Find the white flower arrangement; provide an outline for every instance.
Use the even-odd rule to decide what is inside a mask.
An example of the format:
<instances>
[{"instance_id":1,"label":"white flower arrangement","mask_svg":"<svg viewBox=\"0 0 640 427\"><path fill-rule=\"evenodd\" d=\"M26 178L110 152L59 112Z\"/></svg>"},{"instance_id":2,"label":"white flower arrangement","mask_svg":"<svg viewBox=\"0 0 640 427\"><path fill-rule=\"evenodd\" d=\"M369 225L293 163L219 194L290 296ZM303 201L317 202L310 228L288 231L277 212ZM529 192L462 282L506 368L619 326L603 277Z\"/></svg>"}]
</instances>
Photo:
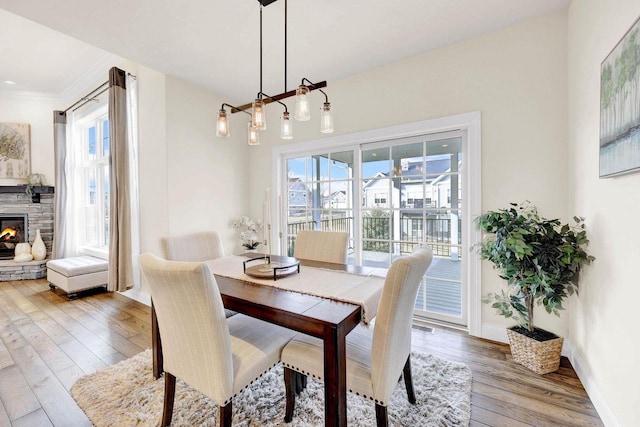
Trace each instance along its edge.
<instances>
[{"instance_id":1,"label":"white flower arrangement","mask_svg":"<svg viewBox=\"0 0 640 427\"><path fill-rule=\"evenodd\" d=\"M263 227L263 223L262 220L254 220L246 216L243 216L233 222L233 229L242 229L240 236L242 242L242 246L249 250L256 249L260 242L258 236Z\"/></svg>"}]
</instances>

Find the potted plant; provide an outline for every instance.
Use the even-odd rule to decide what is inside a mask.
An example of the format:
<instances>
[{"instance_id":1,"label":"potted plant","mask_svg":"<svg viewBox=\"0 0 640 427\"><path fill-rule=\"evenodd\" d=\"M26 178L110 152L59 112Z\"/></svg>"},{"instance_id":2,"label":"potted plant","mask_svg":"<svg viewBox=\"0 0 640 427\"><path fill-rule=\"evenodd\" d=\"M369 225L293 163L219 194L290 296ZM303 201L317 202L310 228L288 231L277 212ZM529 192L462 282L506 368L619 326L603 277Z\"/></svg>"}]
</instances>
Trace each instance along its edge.
<instances>
[{"instance_id":1,"label":"potted plant","mask_svg":"<svg viewBox=\"0 0 640 427\"><path fill-rule=\"evenodd\" d=\"M486 212L477 219L477 226L490 236L478 245L481 258L491 261L499 272L500 277L506 280L507 289L498 294L490 293L483 298L483 302L492 304L498 313L507 318L512 318L519 323L507 331L514 360L540 375L558 370L563 339L550 332L534 327L534 304L543 306L547 312L559 316L564 298L577 292L579 272L583 266L591 263L595 258L587 253L584 248L588 243L583 217L573 217L574 224L562 224L559 219L547 219L540 216L535 206L527 202L522 204L512 203L509 208Z\"/></svg>"},{"instance_id":2,"label":"potted plant","mask_svg":"<svg viewBox=\"0 0 640 427\"><path fill-rule=\"evenodd\" d=\"M255 251L260 243L258 235L262 229L263 225L261 220L254 220L246 216L243 216L233 222L233 229L241 229L240 237L242 246L249 251Z\"/></svg>"}]
</instances>

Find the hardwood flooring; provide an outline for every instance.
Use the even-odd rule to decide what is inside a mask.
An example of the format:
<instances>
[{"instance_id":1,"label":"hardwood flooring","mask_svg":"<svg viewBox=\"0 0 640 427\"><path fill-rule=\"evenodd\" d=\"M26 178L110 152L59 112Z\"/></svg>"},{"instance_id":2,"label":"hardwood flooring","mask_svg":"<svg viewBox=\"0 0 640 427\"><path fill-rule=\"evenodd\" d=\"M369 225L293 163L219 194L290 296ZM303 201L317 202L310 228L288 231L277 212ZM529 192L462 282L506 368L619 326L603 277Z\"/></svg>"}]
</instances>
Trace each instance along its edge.
<instances>
[{"instance_id":1,"label":"hardwood flooring","mask_svg":"<svg viewBox=\"0 0 640 427\"><path fill-rule=\"evenodd\" d=\"M0 282L0 427L45 426L91 426L90 422L69 394L69 390L76 379L139 353L151 345L150 308L118 294L102 293L90 295L71 301L50 290L46 281L42 280ZM473 372L471 426L598 426L602 423L568 360L563 359L559 372L540 376L512 362L507 345L470 337L462 332L436 326L433 333L420 329L413 330L413 345L415 349L467 364Z\"/></svg>"}]
</instances>

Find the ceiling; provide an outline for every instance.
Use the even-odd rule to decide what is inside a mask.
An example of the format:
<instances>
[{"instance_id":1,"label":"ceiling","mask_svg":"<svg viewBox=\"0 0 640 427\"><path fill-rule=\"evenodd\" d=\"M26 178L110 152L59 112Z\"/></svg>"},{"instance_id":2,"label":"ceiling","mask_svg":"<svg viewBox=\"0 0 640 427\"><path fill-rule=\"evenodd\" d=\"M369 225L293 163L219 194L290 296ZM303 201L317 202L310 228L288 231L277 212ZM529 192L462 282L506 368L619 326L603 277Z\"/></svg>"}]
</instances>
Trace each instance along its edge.
<instances>
[{"instance_id":1,"label":"ceiling","mask_svg":"<svg viewBox=\"0 0 640 427\"><path fill-rule=\"evenodd\" d=\"M185 2L170 0L116 0L104 1L68 0L55 2L43 0L0 0L0 94L9 92L36 93L55 96L69 90L75 82L99 68L104 70L126 58L148 67L210 89L232 103L243 103L252 100L260 88L259 68L260 62L259 2L255 0L192 0ZM436 48L527 20L567 9L570 0L297 0L288 2L287 89L292 90L303 76L313 81L327 80L329 89L333 81ZM284 0L280 0L263 8L263 93L276 94L284 91ZM5 80L15 81L15 85L4 84Z\"/></svg>"}]
</instances>

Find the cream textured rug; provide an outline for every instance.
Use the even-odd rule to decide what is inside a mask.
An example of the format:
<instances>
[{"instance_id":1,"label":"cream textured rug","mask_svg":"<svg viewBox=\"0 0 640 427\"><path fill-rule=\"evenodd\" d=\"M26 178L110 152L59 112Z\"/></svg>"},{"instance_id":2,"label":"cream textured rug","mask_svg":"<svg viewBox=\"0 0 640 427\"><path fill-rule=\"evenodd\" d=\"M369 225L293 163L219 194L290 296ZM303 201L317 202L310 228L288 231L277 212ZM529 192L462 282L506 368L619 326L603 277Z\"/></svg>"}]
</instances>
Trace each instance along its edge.
<instances>
[{"instance_id":1,"label":"cream textured rug","mask_svg":"<svg viewBox=\"0 0 640 427\"><path fill-rule=\"evenodd\" d=\"M162 415L164 382L163 378L156 381L152 376L151 351L147 350L131 358L97 372L78 379L71 389L71 394L95 426L158 426ZM389 409L389 421L392 426L468 426L470 418L471 373L467 365L447 361L438 357L414 352L412 356L412 372L417 402L414 406L408 402L403 380L395 389ZM297 397L293 423L284 424L285 398L282 368L279 364L233 399L233 426L322 426L324 422L324 392L322 383L309 378L307 388ZM217 406L206 397L178 380L172 426L216 426ZM348 426L375 426L375 412L373 402L348 392Z\"/></svg>"}]
</instances>

